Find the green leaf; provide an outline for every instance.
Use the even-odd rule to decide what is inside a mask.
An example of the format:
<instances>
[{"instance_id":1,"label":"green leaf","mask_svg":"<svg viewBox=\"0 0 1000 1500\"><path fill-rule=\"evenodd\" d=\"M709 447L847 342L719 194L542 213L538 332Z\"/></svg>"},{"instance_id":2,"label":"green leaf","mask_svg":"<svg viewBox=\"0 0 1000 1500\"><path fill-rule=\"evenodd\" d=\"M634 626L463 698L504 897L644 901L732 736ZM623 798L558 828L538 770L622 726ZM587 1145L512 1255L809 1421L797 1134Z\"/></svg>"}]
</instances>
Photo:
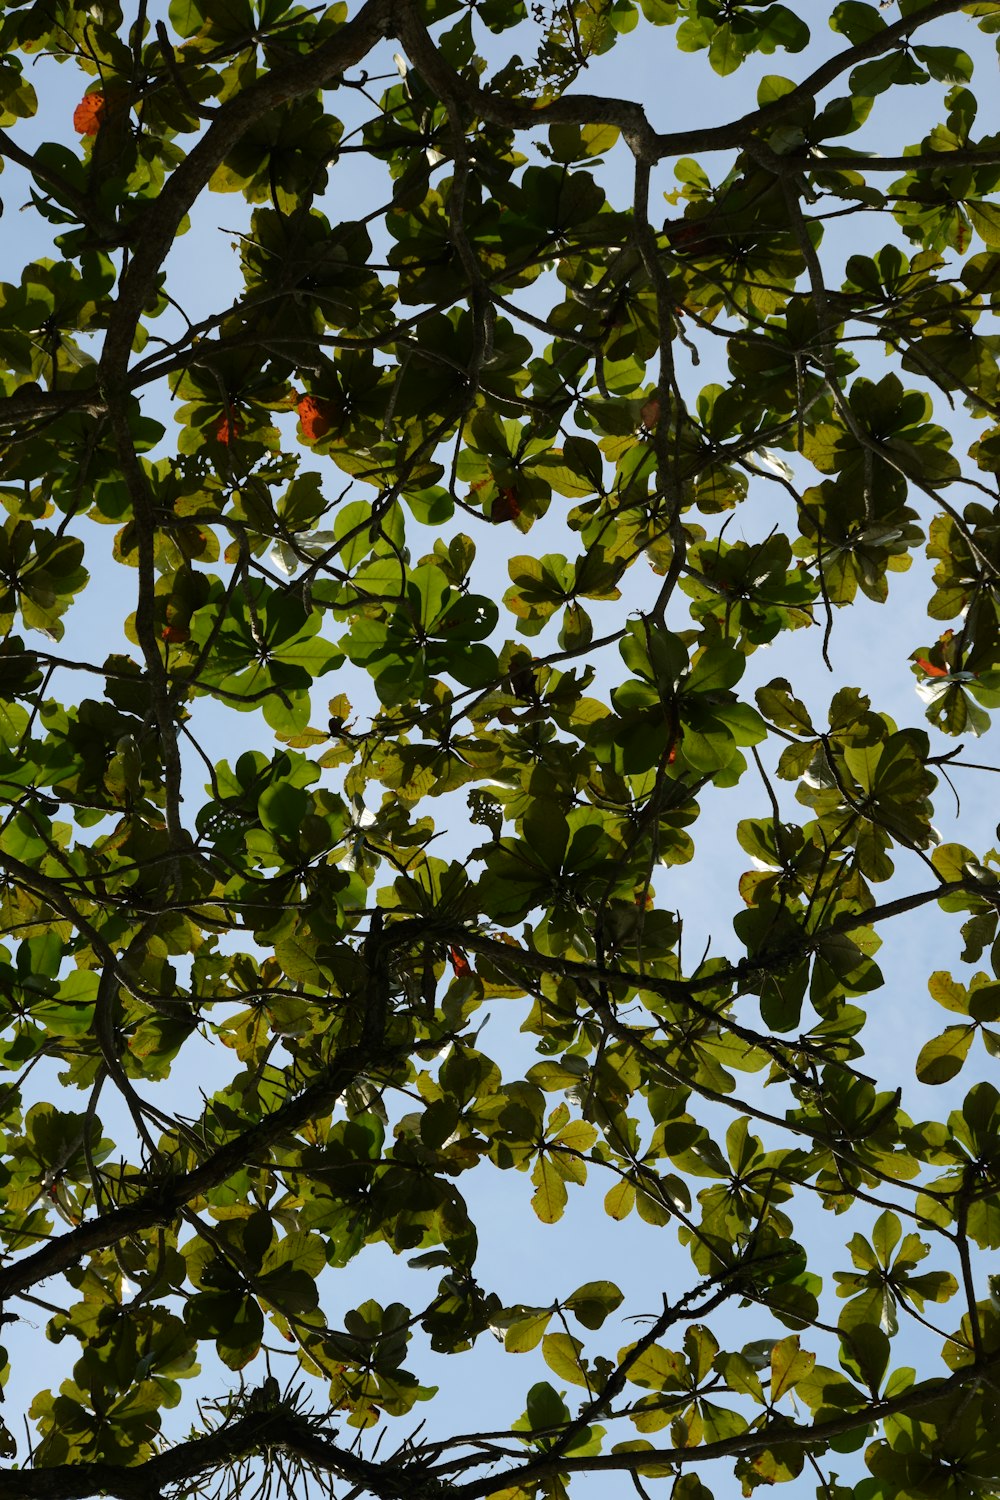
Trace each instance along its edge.
<instances>
[{"instance_id":1,"label":"green leaf","mask_svg":"<svg viewBox=\"0 0 1000 1500\"><path fill-rule=\"evenodd\" d=\"M296 1230L274 1243L265 1255L261 1265L259 1283L261 1291L268 1301L284 1312L300 1313L309 1311L317 1305L319 1293L314 1282L326 1263L325 1247L320 1237Z\"/></svg>"},{"instance_id":2,"label":"green leaf","mask_svg":"<svg viewBox=\"0 0 1000 1500\"><path fill-rule=\"evenodd\" d=\"M568 1418L569 1413L561 1398L551 1385L546 1382L540 1382L532 1386L528 1393L527 1402L527 1430L533 1433L545 1432L551 1429L558 1429Z\"/></svg>"},{"instance_id":3,"label":"green leaf","mask_svg":"<svg viewBox=\"0 0 1000 1500\"><path fill-rule=\"evenodd\" d=\"M944 1032L925 1043L917 1057L916 1070L918 1079L924 1084L940 1084L948 1081L960 1071L968 1055L972 1040L975 1034L975 1026L949 1026Z\"/></svg>"},{"instance_id":4,"label":"green leaf","mask_svg":"<svg viewBox=\"0 0 1000 1500\"><path fill-rule=\"evenodd\" d=\"M990 249L1000 249L1000 205L982 200L966 200L964 206L973 225L983 240Z\"/></svg>"},{"instance_id":5,"label":"green leaf","mask_svg":"<svg viewBox=\"0 0 1000 1500\"><path fill-rule=\"evenodd\" d=\"M578 1322L588 1329L595 1329L601 1327L608 1316L620 1307L624 1296L614 1283L608 1281L587 1282L564 1300L564 1306L572 1311Z\"/></svg>"},{"instance_id":6,"label":"green leaf","mask_svg":"<svg viewBox=\"0 0 1000 1500\"><path fill-rule=\"evenodd\" d=\"M887 24L877 6L856 0L843 0L834 9L830 18L831 27L846 36L849 42L855 46L863 44L886 30Z\"/></svg>"}]
</instances>

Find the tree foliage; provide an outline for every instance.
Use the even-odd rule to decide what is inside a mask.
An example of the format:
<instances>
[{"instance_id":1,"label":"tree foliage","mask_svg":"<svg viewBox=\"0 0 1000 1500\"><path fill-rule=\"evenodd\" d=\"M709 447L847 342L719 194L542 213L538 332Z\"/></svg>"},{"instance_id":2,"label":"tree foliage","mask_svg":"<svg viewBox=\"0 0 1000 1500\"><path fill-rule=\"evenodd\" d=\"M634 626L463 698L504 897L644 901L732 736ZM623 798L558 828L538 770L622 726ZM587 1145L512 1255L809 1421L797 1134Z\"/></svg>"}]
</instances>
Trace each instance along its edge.
<instances>
[{"instance_id":1,"label":"tree foliage","mask_svg":"<svg viewBox=\"0 0 1000 1500\"><path fill-rule=\"evenodd\" d=\"M1000 1248L1000 1094L987 1075L1000 1046L999 857L938 835L933 800L962 753L943 736L981 735L1000 699L1000 339L1000 137L977 130L973 73L1000 32L1000 3L846 1L807 16L755 0L452 0L173 0L168 8L8 0L0 24L0 156L53 250L0 288L2 961L0 1289L33 1450L4 1426L0 1497L167 1496L309 1490L385 1500L559 1500L585 1474L669 1500L708 1500L785 1481L831 1500L967 1500L1000 1484L1000 1321L984 1254ZM489 1286L477 1262L480 1238L537 1233L589 1199L620 1225L623 1266L640 1219L663 1247L662 1301L637 1302L618 1267L581 1286L557 1264L555 1301ZM849 681L821 681L831 641L923 551L933 564L927 625L912 619L913 722L899 723ZM886 923L918 910L961 948L962 975L934 971L928 991L947 1015L926 1035L911 1080L871 1040L886 993L876 955ZM635 33L693 78L731 74L732 112L709 127L656 129L658 103L586 92L585 70ZM712 946L684 949L685 875L706 801L731 819L748 865L718 887ZM215 311L190 320L169 253L211 194L215 218L239 220ZM459 1372L491 1347L520 1394L484 1391L482 1432L458 1430L425 1373L432 1355ZM476 1223L466 1182L524 1173L523 1222ZM75 101L31 147L36 59ZM413 1306L377 1300L384 1250L410 1260ZM385 201L356 217L343 175L360 161ZM787 680L787 633L812 650L807 682ZM96 590L113 642L73 625ZM770 679L740 690L750 657L774 646ZM369 1294L354 1307L342 1292L354 1262ZM920 1121L935 1084L955 1107Z\"/></svg>"}]
</instances>

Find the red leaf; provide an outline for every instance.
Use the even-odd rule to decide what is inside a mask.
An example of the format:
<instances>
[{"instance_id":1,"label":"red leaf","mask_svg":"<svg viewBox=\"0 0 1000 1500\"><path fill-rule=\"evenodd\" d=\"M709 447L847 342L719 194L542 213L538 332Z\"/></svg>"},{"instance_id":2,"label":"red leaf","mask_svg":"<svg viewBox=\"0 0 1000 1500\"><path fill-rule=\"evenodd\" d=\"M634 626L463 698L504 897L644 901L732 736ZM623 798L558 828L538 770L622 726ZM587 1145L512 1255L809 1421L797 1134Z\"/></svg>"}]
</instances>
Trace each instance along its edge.
<instances>
[{"instance_id":1,"label":"red leaf","mask_svg":"<svg viewBox=\"0 0 1000 1500\"><path fill-rule=\"evenodd\" d=\"M926 674L936 677L946 677L950 675L948 668L936 665L927 658L920 656L915 656L916 663L923 669Z\"/></svg>"},{"instance_id":2,"label":"red leaf","mask_svg":"<svg viewBox=\"0 0 1000 1500\"><path fill-rule=\"evenodd\" d=\"M236 414L230 413L223 417L215 431L214 435L217 441L226 446L241 435L243 430L242 424Z\"/></svg>"},{"instance_id":3,"label":"red leaf","mask_svg":"<svg viewBox=\"0 0 1000 1500\"><path fill-rule=\"evenodd\" d=\"M454 973L458 978L469 976L474 972L466 956L452 944L449 948L449 955Z\"/></svg>"},{"instance_id":4,"label":"red leaf","mask_svg":"<svg viewBox=\"0 0 1000 1500\"><path fill-rule=\"evenodd\" d=\"M493 502L491 508L491 520L495 523L514 520L520 516L521 510L515 490L509 487L501 487L497 498Z\"/></svg>"},{"instance_id":5,"label":"red leaf","mask_svg":"<svg viewBox=\"0 0 1000 1500\"><path fill-rule=\"evenodd\" d=\"M187 627L177 624L166 624L161 631L161 639L168 644L178 644L186 642L190 637L190 631Z\"/></svg>"},{"instance_id":6,"label":"red leaf","mask_svg":"<svg viewBox=\"0 0 1000 1500\"><path fill-rule=\"evenodd\" d=\"M93 92L86 95L76 107L73 117L73 127L76 132L84 136L96 136L104 119L107 108L107 97L101 92Z\"/></svg>"},{"instance_id":7,"label":"red leaf","mask_svg":"<svg viewBox=\"0 0 1000 1500\"><path fill-rule=\"evenodd\" d=\"M710 218L704 218L700 220L689 220L683 219L665 222L663 227L664 233L671 248L676 251L696 253L700 250L704 250L715 234Z\"/></svg>"},{"instance_id":8,"label":"red leaf","mask_svg":"<svg viewBox=\"0 0 1000 1500\"><path fill-rule=\"evenodd\" d=\"M316 442L331 430L337 413L335 404L331 401L305 394L298 402L297 409L304 437L309 442Z\"/></svg>"}]
</instances>

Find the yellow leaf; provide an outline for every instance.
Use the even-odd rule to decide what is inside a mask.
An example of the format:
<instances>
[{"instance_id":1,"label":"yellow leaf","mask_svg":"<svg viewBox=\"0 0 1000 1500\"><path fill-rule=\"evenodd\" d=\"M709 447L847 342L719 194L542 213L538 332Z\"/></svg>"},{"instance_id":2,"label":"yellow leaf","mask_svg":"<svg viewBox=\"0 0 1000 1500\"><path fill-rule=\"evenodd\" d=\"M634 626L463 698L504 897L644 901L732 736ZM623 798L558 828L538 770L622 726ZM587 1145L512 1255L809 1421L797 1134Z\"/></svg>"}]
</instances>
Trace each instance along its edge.
<instances>
[{"instance_id":1,"label":"yellow leaf","mask_svg":"<svg viewBox=\"0 0 1000 1500\"><path fill-rule=\"evenodd\" d=\"M536 1214L543 1223L555 1223L561 1218L567 1201L567 1191L562 1178L549 1159L543 1155L538 1158L532 1171L532 1180L536 1187L531 1201Z\"/></svg>"},{"instance_id":2,"label":"yellow leaf","mask_svg":"<svg viewBox=\"0 0 1000 1500\"><path fill-rule=\"evenodd\" d=\"M613 1219L617 1221L624 1220L632 1210L635 1202L635 1189L633 1185L623 1180L610 1189L605 1198L604 1205L606 1213Z\"/></svg>"},{"instance_id":3,"label":"yellow leaf","mask_svg":"<svg viewBox=\"0 0 1000 1500\"><path fill-rule=\"evenodd\" d=\"M773 1345L771 1357L771 1377L770 1398L773 1402L792 1389L811 1372L817 1358L814 1354L800 1350L798 1337L791 1335Z\"/></svg>"},{"instance_id":4,"label":"yellow leaf","mask_svg":"<svg viewBox=\"0 0 1000 1500\"><path fill-rule=\"evenodd\" d=\"M580 1356L583 1346L581 1342L564 1332L545 1334L542 1343L542 1352L546 1362L556 1375L572 1384L587 1388L588 1384L586 1375L581 1364Z\"/></svg>"}]
</instances>

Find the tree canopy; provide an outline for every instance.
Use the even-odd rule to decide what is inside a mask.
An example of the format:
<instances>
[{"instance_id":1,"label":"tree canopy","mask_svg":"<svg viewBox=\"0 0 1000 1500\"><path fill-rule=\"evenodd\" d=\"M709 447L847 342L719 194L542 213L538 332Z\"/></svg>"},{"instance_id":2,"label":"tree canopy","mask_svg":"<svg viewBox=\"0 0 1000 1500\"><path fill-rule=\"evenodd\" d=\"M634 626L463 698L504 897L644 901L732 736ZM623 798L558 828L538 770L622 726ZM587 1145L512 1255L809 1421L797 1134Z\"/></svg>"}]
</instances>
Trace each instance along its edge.
<instances>
[{"instance_id":1,"label":"tree canopy","mask_svg":"<svg viewBox=\"0 0 1000 1500\"><path fill-rule=\"evenodd\" d=\"M783 1482L830 1500L965 1500L1000 1489L1000 1299L992 1295L989 1253L1000 1249L1000 1093L988 1076L1000 1048L1000 858L990 846L990 772L968 748L1000 701L1000 136L978 129L975 87L1000 37L1000 3L924 0L793 8L760 0L323 0L7 1L0 19L0 144L6 202L50 249L0 288L0 864L1 880L0 1285L12 1383L30 1421L0 1425L0 1500L322 1494L390 1500L560 1500L589 1476L646 1500L719 1500ZM540 1264L562 1215L610 1216L621 1252L580 1286L570 1264L498 1290L480 1268L487 1240L534 1237ZM714 72L733 107L710 124L661 129L677 102L586 91L614 48L653 48L694 97ZM875 958L887 929L917 911L944 955L913 1002L915 1076L877 1036L887 997L914 976ZM917 689L888 706L828 666L858 615L895 621L880 663ZM709 809L735 832L703 952L685 874ZM441 1368L461 1381L486 1350L507 1374L479 1391L480 1430L457 1424ZM173 255L209 201L227 236L197 287ZM522 1187L514 1223L481 1210L501 1173ZM630 1285L628 1260L653 1253L664 1269L654 1302ZM409 1303L379 1297L386 1252L408 1263ZM962 796L969 846L952 836L951 786Z\"/></svg>"}]
</instances>

